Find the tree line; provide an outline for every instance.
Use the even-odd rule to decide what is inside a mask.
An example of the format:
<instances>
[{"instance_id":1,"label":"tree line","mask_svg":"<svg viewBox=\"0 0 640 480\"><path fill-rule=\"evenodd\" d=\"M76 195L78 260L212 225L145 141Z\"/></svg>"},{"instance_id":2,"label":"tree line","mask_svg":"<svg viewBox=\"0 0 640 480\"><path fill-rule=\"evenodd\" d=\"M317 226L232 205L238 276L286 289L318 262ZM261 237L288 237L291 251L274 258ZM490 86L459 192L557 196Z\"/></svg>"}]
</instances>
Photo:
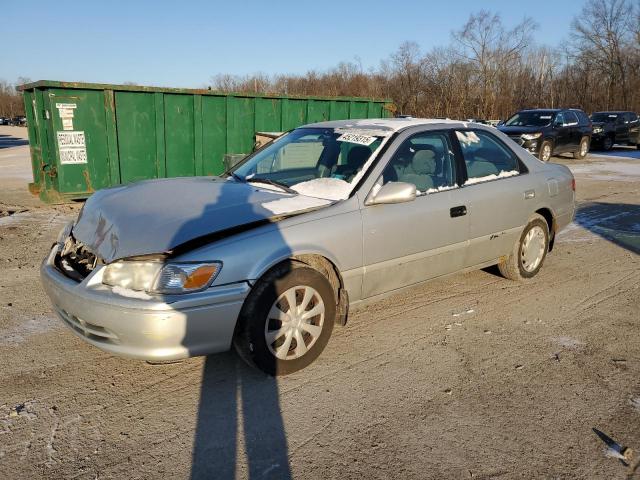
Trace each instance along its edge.
<instances>
[{"instance_id":1,"label":"tree line","mask_svg":"<svg viewBox=\"0 0 640 480\"><path fill-rule=\"evenodd\" d=\"M423 52L416 42L405 42L377 68L365 71L358 62L343 62L325 72L310 71L303 75L269 75L257 74L248 76L218 75L211 79L211 89L232 92L266 92L293 95L361 96L390 98L396 106L395 113L423 117L502 119L522 108L577 107L588 112L619 109L640 111L640 0L588 0L570 24L568 40L556 48L534 44L533 35L539 26L529 17L513 27L505 25L499 14L483 10L472 14L461 28L452 32L449 44Z\"/></svg>"},{"instance_id":2,"label":"tree line","mask_svg":"<svg viewBox=\"0 0 640 480\"><path fill-rule=\"evenodd\" d=\"M449 44L424 52L416 42L405 42L376 68L365 70L358 61L342 62L328 71L310 71L301 75L273 75L257 74L246 76L223 74L212 77L210 88L226 92L261 92L291 95L360 96L391 99L395 106L394 113L424 117L502 119L522 108L549 107L578 107L588 112L619 109L640 111L640 0L587 0L582 9L569 24L567 40L557 47L536 44L533 37L539 26L530 17L515 25L505 25L499 14L484 10L472 14L464 25L452 32ZM8 82L0 82L0 116L14 116L24 114L20 94Z\"/></svg>"}]
</instances>

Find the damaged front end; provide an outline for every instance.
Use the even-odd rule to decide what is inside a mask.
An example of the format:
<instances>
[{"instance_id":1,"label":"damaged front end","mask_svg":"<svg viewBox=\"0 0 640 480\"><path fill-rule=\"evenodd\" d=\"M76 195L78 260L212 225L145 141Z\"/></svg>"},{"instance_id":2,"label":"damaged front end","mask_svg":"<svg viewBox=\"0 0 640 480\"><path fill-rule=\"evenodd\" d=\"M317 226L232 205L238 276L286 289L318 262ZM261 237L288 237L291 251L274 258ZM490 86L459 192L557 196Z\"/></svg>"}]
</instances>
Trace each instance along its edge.
<instances>
[{"instance_id":1,"label":"damaged front end","mask_svg":"<svg viewBox=\"0 0 640 480\"><path fill-rule=\"evenodd\" d=\"M80 282L90 275L98 265L103 263L98 257L81 242L77 241L70 233L64 240L64 242L55 257L54 262L55 266L66 276L78 282Z\"/></svg>"}]
</instances>

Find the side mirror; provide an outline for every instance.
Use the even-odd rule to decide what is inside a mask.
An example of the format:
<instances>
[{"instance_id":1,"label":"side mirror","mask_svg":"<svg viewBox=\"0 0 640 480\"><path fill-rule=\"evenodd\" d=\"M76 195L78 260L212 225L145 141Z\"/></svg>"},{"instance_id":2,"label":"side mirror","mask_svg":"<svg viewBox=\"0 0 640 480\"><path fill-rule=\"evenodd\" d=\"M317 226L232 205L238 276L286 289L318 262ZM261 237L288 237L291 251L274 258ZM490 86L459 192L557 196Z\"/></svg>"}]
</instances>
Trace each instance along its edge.
<instances>
[{"instance_id":1,"label":"side mirror","mask_svg":"<svg viewBox=\"0 0 640 480\"><path fill-rule=\"evenodd\" d=\"M379 189L377 191L373 190L369 195L365 201L365 205L392 204L413 201L416 197L416 187L414 184L403 182L390 182L385 184Z\"/></svg>"}]
</instances>

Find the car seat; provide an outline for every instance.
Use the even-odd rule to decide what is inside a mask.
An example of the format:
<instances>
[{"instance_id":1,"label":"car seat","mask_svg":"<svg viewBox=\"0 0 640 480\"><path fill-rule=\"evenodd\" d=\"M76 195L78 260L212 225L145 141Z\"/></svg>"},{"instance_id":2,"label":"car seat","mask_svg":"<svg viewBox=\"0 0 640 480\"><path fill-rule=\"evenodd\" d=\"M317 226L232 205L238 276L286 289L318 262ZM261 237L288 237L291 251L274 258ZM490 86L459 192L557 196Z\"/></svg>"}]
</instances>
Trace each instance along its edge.
<instances>
[{"instance_id":1,"label":"car seat","mask_svg":"<svg viewBox=\"0 0 640 480\"><path fill-rule=\"evenodd\" d=\"M403 173L400 177L400 180L406 182L415 184L418 190L425 191L435 186L433 177L436 171L436 161L434 151L430 150L418 150L414 155L410 165L405 168Z\"/></svg>"},{"instance_id":2,"label":"car seat","mask_svg":"<svg viewBox=\"0 0 640 480\"><path fill-rule=\"evenodd\" d=\"M350 150L347 156L347 160L346 164L340 165L335 165L332 169L332 176L342 178L346 181L350 181L360 170L364 165L364 164L371 155L371 149L365 146L353 146Z\"/></svg>"}]
</instances>

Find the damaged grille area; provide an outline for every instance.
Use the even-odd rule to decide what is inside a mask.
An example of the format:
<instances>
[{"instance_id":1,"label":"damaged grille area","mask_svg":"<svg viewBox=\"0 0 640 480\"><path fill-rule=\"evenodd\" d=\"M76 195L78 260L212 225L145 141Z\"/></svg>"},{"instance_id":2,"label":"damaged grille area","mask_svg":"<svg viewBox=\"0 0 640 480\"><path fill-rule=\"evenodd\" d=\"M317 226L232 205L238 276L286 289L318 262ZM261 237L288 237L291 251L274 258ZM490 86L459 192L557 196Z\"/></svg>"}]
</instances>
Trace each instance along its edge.
<instances>
[{"instance_id":1,"label":"damaged grille area","mask_svg":"<svg viewBox=\"0 0 640 480\"><path fill-rule=\"evenodd\" d=\"M68 236L62 249L56 257L55 262L58 269L68 277L79 282L88 276L95 268L98 263L98 257L95 255L80 242L76 241L72 236Z\"/></svg>"}]
</instances>

